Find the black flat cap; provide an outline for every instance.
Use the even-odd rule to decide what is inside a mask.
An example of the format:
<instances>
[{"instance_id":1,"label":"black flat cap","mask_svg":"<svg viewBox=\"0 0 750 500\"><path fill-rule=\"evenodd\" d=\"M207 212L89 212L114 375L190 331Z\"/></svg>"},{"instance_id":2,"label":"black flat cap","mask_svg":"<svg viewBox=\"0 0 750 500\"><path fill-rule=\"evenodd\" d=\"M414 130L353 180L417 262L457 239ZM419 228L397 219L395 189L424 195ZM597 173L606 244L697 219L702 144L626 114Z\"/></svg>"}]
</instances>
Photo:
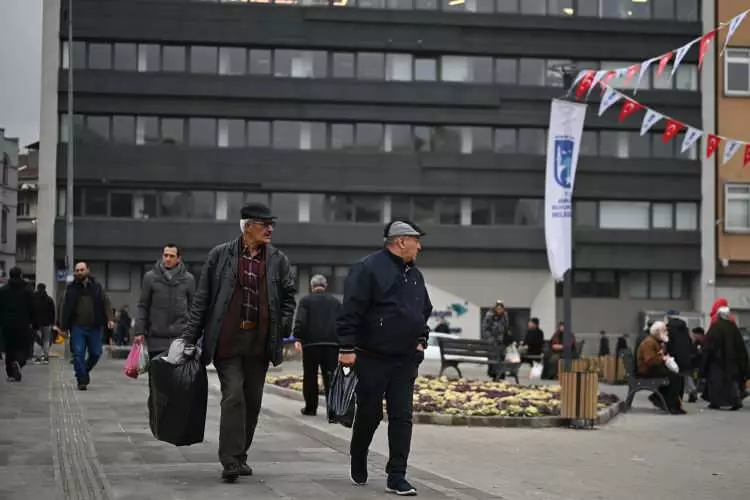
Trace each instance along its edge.
<instances>
[{"instance_id":1,"label":"black flat cap","mask_svg":"<svg viewBox=\"0 0 750 500\"><path fill-rule=\"evenodd\" d=\"M241 219L267 221L275 220L277 217L272 215L269 207L261 203L247 203L241 210Z\"/></svg>"}]
</instances>

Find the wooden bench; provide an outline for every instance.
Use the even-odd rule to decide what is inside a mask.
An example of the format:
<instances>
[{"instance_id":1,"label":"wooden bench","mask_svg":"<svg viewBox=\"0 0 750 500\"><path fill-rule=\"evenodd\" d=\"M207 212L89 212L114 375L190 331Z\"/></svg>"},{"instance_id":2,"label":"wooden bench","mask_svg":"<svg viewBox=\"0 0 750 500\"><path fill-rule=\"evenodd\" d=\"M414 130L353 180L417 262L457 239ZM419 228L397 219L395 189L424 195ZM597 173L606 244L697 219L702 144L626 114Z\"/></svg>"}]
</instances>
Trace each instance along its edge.
<instances>
[{"instance_id":1,"label":"wooden bench","mask_svg":"<svg viewBox=\"0 0 750 500\"><path fill-rule=\"evenodd\" d=\"M627 378L628 386L628 394L626 400L626 410L630 410L634 398L637 392L646 391L657 396L663 408L667 408L663 395L658 390L660 387L669 383L668 378L644 378L636 376L636 369L634 357L630 350L622 350L621 357Z\"/></svg>"},{"instance_id":2,"label":"wooden bench","mask_svg":"<svg viewBox=\"0 0 750 500\"><path fill-rule=\"evenodd\" d=\"M518 373L521 363L505 363L503 356L504 349L485 340L467 339L455 339L443 337L438 337L438 343L440 350L441 365L440 376L442 376L447 369L451 368L455 370L459 378L463 376L458 364L465 363L484 365L499 365L499 375L509 375L514 378L516 383L519 384Z\"/></svg>"}]
</instances>

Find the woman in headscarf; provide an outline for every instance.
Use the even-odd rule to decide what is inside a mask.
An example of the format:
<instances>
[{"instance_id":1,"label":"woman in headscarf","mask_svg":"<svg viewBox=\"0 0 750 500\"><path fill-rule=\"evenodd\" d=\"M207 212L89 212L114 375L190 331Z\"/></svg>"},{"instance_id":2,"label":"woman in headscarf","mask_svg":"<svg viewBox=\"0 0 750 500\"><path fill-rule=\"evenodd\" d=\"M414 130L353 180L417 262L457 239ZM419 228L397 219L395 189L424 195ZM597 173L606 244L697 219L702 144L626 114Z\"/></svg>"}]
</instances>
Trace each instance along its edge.
<instances>
[{"instance_id":1,"label":"woman in headscarf","mask_svg":"<svg viewBox=\"0 0 750 500\"><path fill-rule=\"evenodd\" d=\"M749 374L748 353L741 334L736 324L728 306L721 303L726 304L726 300L718 299L712 310L712 322L708 332L704 354L704 370L706 382L706 388L702 397L709 402L709 408L714 409L729 407L733 410L741 409L745 382Z\"/></svg>"}]
</instances>

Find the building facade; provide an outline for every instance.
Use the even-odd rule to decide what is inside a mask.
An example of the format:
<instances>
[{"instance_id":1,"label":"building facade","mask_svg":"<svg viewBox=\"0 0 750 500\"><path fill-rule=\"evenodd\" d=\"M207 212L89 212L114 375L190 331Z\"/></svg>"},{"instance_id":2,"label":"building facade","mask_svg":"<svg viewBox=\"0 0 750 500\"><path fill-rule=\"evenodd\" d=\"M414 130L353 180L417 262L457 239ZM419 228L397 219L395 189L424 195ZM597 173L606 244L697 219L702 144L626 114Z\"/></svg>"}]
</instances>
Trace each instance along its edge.
<instances>
[{"instance_id":1,"label":"building facade","mask_svg":"<svg viewBox=\"0 0 750 500\"><path fill-rule=\"evenodd\" d=\"M23 271L25 279L35 282L36 278L36 237L38 202L38 162L39 156L38 143L27 146L27 152L19 155L17 208L16 243L16 263Z\"/></svg>"},{"instance_id":2,"label":"building facade","mask_svg":"<svg viewBox=\"0 0 750 500\"><path fill-rule=\"evenodd\" d=\"M274 238L296 265L301 293L312 273L326 274L338 293L349 266L382 244L382 224L394 216L409 216L428 231L421 262L439 314L450 314L457 302L469 308L468 316L452 318L476 337L481 309L502 298L521 324L528 315L539 316L549 335L562 313L560 294L548 272L543 229L544 168L550 100L563 93L561 68L618 68L672 49L699 35L704 21L698 0L568 0L396 0L306 0L223 2L164 0L74 0L72 62L68 56L66 6L45 1L37 265L37 279L51 281L64 266L66 154L72 131L67 119L67 73L74 74L75 258L90 261L95 275L104 281L117 306L136 303L142 272L153 264L165 242L179 243L189 266L197 272L207 251L216 243L236 236L240 205L249 200L267 201L280 218ZM676 141L662 145L663 123L641 138L639 119L618 123L616 110L597 117L598 97L594 95L587 120L576 182L573 325L576 332L635 332L641 311L671 308L689 311L702 309L701 164L697 151L681 156ZM637 98L665 113L700 127L703 115L696 53L691 52L673 79L648 73Z\"/></svg>"},{"instance_id":3,"label":"building facade","mask_svg":"<svg viewBox=\"0 0 750 500\"><path fill-rule=\"evenodd\" d=\"M19 142L17 138L6 137L4 128L0 128L0 282L6 282L8 271L16 264L16 215Z\"/></svg>"}]
</instances>

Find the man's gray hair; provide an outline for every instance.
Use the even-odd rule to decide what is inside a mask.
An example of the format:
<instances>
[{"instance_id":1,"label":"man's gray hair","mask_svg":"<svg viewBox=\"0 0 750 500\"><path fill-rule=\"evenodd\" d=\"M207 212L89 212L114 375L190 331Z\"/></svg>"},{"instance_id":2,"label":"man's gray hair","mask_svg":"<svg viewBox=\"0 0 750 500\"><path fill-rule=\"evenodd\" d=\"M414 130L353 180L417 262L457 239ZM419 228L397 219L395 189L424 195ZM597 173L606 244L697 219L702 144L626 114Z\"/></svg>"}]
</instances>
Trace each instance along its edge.
<instances>
[{"instance_id":1,"label":"man's gray hair","mask_svg":"<svg viewBox=\"0 0 750 500\"><path fill-rule=\"evenodd\" d=\"M311 278L310 283L311 288L316 288L318 287L327 288L327 280L324 275L318 274L316 275L315 275Z\"/></svg>"}]
</instances>

